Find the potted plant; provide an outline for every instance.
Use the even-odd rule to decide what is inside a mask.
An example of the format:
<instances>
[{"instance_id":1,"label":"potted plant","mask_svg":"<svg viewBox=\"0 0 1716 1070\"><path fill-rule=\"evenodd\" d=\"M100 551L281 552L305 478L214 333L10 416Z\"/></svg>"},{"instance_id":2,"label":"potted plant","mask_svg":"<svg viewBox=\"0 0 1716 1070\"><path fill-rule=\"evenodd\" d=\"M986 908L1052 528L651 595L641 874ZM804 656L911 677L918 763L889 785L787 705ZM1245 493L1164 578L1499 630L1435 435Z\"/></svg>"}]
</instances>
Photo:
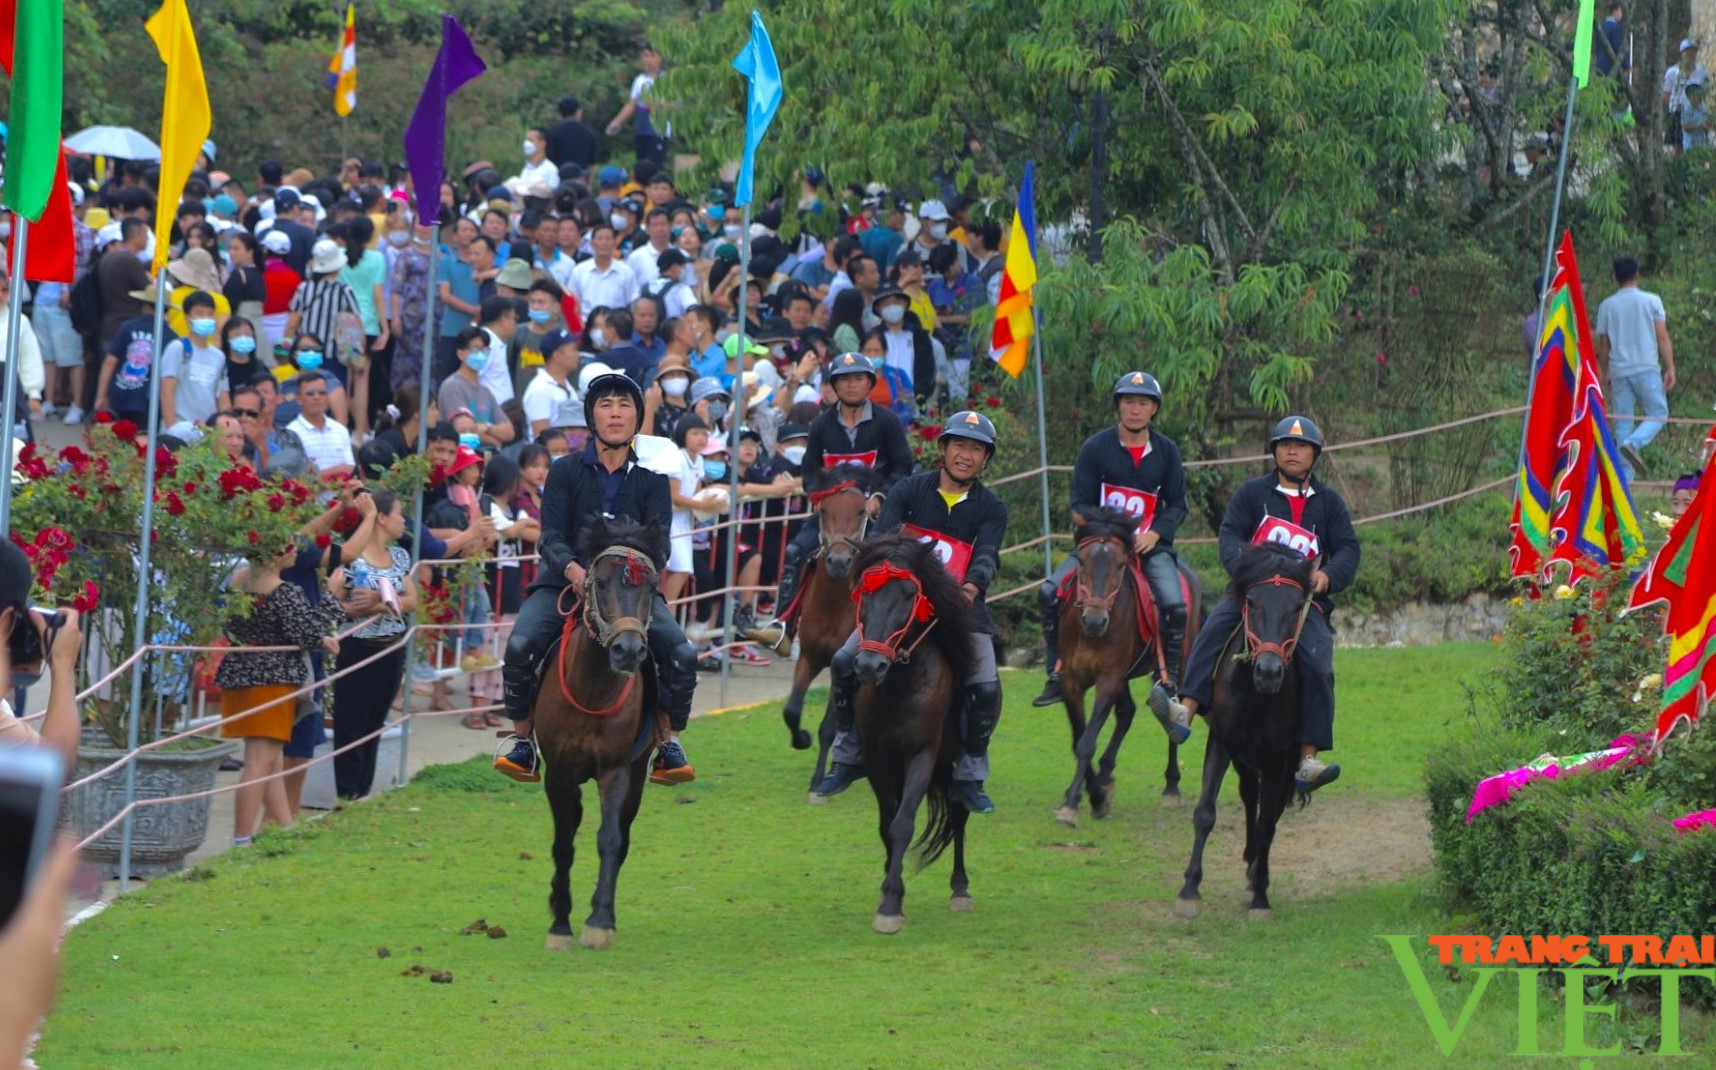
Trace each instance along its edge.
<instances>
[{"instance_id":1,"label":"potted plant","mask_svg":"<svg viewBox=\"0 0 1716 1070\"><path fill-rule=\"evenodd\" d=\"M234 568L250 558L271 557L290 545L316 505L314 489L289 479L262 480L247 464L234 461L208 440L173 453L157 445L150 571L143 577L139 553L147 441L131 420L110 421L102 414L86 436L86 447L68 446L55 453L27 446L18 456L11 536L32 561L39 599L76 608L86 615L84 681L100 679L146 644L201 647L220 637L227 616L248 608L242 599L229 606L221 594ZM204 798L143 808L133 821L132 872L145 876L177 869L206 835L209 800ZM137 798L163 798L210 789L219 764L237 746L199 735L146 752L138 757ZM142 665L139 740L145 743L182 731L189 716L190 679L197 655L185 652L150 652ZM127 754L129 719L137 675L127 668L85 700L86 733L74 777L82 778L118 761ZM122 766L70 795L65 803L73 825L87 832L104 824L124 806L126 775ZM86 856L111 862L118 860L121 829L116 826L92 845ZM140 629L133 604L140 583L150 588L146 619Z\"/></svg>"}]
</instances>

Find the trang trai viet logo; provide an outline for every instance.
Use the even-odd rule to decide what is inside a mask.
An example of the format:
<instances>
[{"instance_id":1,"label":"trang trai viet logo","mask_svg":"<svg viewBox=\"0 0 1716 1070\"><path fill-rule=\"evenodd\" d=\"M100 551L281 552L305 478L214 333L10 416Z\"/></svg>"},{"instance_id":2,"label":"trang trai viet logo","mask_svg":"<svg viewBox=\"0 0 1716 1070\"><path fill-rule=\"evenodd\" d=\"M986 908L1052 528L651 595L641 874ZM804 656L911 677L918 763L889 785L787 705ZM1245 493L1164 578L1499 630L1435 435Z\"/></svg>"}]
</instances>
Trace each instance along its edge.
<instances>
[{"instance_id":1,"label":"trang trai viet logo","mask_svg":"<svg viewBox=\"0 0 1716 1070\"><path fill-rule=\"evenodd\" d=\"M1653 1055L1692 1055L1681 1047L1679 1012L1682 978L1699 978L1716 986L1716 935L1662 937L1637 935L1504 936L1494 939L1483 935L1379 936L1391 949L1441 1054L1452 1055L1474 1013L1498 974L1516 974L1518 1039L1515 1055L1607 1056L1621 1053L1621 1043L1601 1049L1587 1044L1587 1018L1607 1016L1613 1025L1619 1008L1613 1003L1592 1002L1590 982L1655 977L1660 983L1660 1043ZM1452 1025L1439 1005L1422 968L1418 949L1427 946L1442 965L1474 965L1476 978ZM1542 978L1552 971L1565 977L1564 1039L1560 1051L1543 1049L1539 1035L1538 1003ZM1580 1060L1581 1070L1594 1066L1590 1057Z\"/></svg>"}]
</instances>

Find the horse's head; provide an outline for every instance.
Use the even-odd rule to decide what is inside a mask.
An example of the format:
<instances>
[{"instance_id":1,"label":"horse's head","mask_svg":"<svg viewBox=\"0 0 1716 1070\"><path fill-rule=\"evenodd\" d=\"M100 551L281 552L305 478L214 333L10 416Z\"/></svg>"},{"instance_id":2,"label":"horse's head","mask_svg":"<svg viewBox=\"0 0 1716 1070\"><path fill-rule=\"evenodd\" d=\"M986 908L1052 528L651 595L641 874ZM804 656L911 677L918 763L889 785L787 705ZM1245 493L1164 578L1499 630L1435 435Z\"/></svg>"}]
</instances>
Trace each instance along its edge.
<instances>
[{"instance_id":1,"label":"horse's head","mask_svg":"<svg viewBox=\"0 0 1716 1070\"><path fill-rule=\"evenodd\" d=\"M946 615L954 615L952 600L960 599L949 575L929 548L911 537L891 534L868 542L856 561L860 576L853 589L860 643L854 666L861 682L878 687L896 662L906 662L926 633L924 629L938 617L938 605Z\"/></svg>"},{"instance_id":2,"label":"horse's head","mask_svg":"<svg viewBox=\"0 0 1716 1070\"><path fill-rule=\"evenodd\" d=\"M1236 565L1230 590L1243 599L1243 625L1254 688L1261 694L1272 695L1280 691L1288 665L1303 628L1306 613L1311 609L1312 577L1317 565L1314 559L1303 559L1296 551L1284 546L1268 544L1244 549Z\"/></svg>"},{"instance_id":3,"label":"horse's head","mask_svg":"<svg viewBox=\"0 0 1716 1070\"><path fill-rule=\"evenodd\" d=\"M859 546L866 534L869 518L866 506L868 488L873 470L859 466L842 465L821 473L811 490L810 497L818 517L823 565L831 579L844 579L848 577Z\"/></svg>"},{"instance_id":4,"label":"horse's head","mask_svg":"<svg viewBox=\"0 0 1716 1070\"><path fill-rule=\"evenodd\" d=\"M584 598L584 619L598 643L608 651L610 667L615 674L630 675L642 665L648 654L647 632L662 562L660 553L661 533L656 527L639 525L626 521L606 522L598 521L583 541L590 564L586 571Z\"/></svg>"},{"instance_id":5,"label":"horse's head","mask_svg":"<svg viewBox=\"0 0 1716 1070\"><path fill-rule=\"evenodd\" d=\"M1124 586L1132 560L1132 547L1138 521L1132 514L1123 510L1105 507L1097 510L1076 528L1077 588L1077 606L1081 612L1081 623L1086 636L1099 639L1107 632L1113 608Z\"/></svg>"}]
</instances>

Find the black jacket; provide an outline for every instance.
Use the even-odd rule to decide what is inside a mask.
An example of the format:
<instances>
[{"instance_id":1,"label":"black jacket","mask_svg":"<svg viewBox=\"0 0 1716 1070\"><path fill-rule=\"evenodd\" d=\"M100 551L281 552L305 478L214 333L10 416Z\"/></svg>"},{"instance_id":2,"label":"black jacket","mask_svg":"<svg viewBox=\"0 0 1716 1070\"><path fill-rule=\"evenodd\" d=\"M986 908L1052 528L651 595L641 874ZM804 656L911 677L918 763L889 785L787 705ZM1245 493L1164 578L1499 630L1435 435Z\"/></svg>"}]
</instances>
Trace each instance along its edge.
<instances>
[{"instance_id":1,"label":"black jacket","mask_svg":"<svg viewBox=\"0 0 1716 1070\"><path fill-rule=\"evenodd\" d=\"M884 503L875 528L881 534L909 524L962 541L973 548L964 581L979 589L972 608L972 629L979 634L994 634L995 628L984 601L987 590L999 571L999 556L1008 523L1008 511L1004 501L980 482L973 484L966 496L950 510L939 492L940 472L924 471L900 481Z\"/></svg>"},{"instance_id":2,"label":"black jacket","mask_svg":"<svg viewBox=\"0 0 1716 1070\"><path fill-rule=\"evenodd\" d=\"M545 133L545 148L547 157L559 167L573 162L587 171L593 167L599 150L597 135L591 128L578 119L564 119Z\"/></svg>"},{"instance_id":3,"label":"black jacket","mask_svg":"<svg viewBox=\"0 0 1716 1070\"><path fill-rule=\"evenodd\" d=\"M1140 464L1134 464L1131 453L1119 440L1118 429L1111 426L1092 435L1083 444L1074 465L1071 500L1073 510L1089 516L1102 504L1100 489L1103 483L1145 491L1157 496L1158 500L1151 529L1157 532L1162 543L1171 545L1178 528L1187 516L1185 479L1182 458L1176 443L1153 429L1149 430L1149 449Z\"/></svg>"},{"instance_id":4,"label":"black jacket","mask_svg":"<svg viewBox=\"0 0 1716 1070\"><path fill-rule=\"evenodd\" d=\"M1322 557L1320 568L1329 578L1329 595L1344 589L1352 584L1360 563L1361 547L1346 505L1337 492L1313 476L1309 483L1313 493L1306 499L1298 525L1316 535ZM1220 559L1231 575L1243 548L1251 544L1266 516L1293 522L1293 512L1290 497L1278 489L1278 474L1273 471L1266 476L1255 478L1241 485L1231 499L1219 531ZM1315 601L1326 614L1333 607L1328 595L1319 595Z\"/></svg>"},{"instance_id":5,"label":"black jacket","mask_svg":"<svg viewBox=\"0 0 1716 1070\"><path fill-rule=\"evenodd\" d=\"M588 564L576 550L587 524L604 514L600 478L587 461L588 451L564 455L552 464L542 495L541 534L538 545L542 565L530 589L560 590L566 586L564 571L570 562ZM668 478L637 464L634 458L627 471L611 514L658 527L660 535L659 557L666 560L672 508Z\"/></svg>"},{"instance_id":6,"label":"black jacket","mask_svg":"<svg viewBox=\"0 0 1716 1070\"><path fill-rule=\"evenodd\" d=\"M827 411L811 422L802 470L808 474L825 468L824 455L860 454L875 451L877 455L875 462L876 482L872 490L885 495L893 486L912 472L914 461L902 424L897 415L887 409L867 402L871 417L857 425L854 436L849 438L846 427L840 422L839 405Z\"/></svg>"}]
</instances>

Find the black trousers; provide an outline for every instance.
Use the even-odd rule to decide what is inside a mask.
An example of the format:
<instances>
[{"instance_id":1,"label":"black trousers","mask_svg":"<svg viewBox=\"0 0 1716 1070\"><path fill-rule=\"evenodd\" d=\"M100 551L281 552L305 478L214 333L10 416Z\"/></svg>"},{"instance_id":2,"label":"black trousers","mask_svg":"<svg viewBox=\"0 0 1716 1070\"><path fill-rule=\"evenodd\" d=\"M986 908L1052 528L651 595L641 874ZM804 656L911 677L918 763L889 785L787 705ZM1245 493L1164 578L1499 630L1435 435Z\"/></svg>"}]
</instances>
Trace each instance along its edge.
<instances>
[{"instance_id":1,"label":"black trousers","mask_svg":"<svg viewBox=\"0 0 1716 1070\"><path fill-rule=\"evenodd\" d=\"M1300 718L1298 742L1326 750L1333 748L1334 693L1335 683L1333 667L1334 631L1326 615L1314 608L1307 615L1294 655L1294 664L1299 682ZM1180 694L1195 699L1202 710L1211 704L1216 661L1228 639L1242 623L1242 604L1230 596L1222 599L1206 619L1187 660Z\"/></svg>"},{"instance_id":2,"label":"black trousers","mask_svg":"<svg viewBox=\"0 0 1716 1070\"><path fill-rule=\"evenodd\" d=\"M560 589L538 588L529 592L518 612L504 655L503 668L504 697L508 716L517 721L529 719L535 701L538 666L565 624L558 606ZM695 650L687 640L660 592L655 595L646 638L657 668L661 691L661 702L675 731L683 729L688 722L697 681Z\"/></svg>"},{"instance_id":3,"label":"black trousers","mask_svg":"<svg viewBox=\"0 0 1716 1070\"><path fill-rule=\"evenodd\" d=\"M402 642L397 648L369 664L334 680L334 747L338 749L381 728L384 723L403 674L406 649ZM368 794L374 781L379 736L335 757L333 763L337 795L344 799L356 799ZM348 638L341 642L335 671L342 671L376 654L396 640L364 640Z\"/></svg>"}]
</instances>

